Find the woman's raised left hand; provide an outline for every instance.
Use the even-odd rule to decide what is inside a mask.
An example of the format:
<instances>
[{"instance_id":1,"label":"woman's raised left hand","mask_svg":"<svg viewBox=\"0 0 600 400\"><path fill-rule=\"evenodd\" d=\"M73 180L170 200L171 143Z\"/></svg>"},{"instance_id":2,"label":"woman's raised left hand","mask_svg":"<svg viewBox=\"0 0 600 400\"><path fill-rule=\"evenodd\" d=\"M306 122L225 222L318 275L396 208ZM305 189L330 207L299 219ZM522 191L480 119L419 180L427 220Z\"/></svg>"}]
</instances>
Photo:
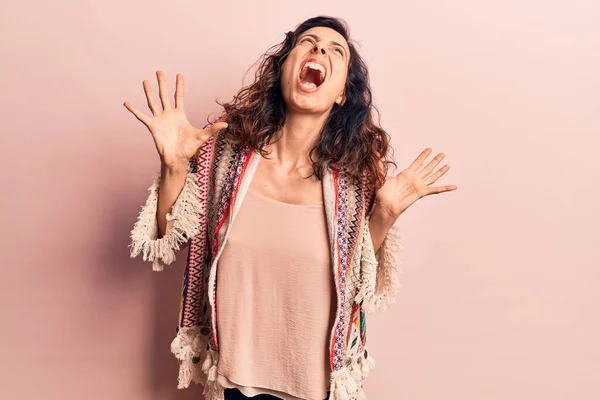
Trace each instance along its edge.
<instances>
[{"instance_id":1,"label":"woman's raised left hand","mask_svg":"<svg viewBox=\"0 0 600 400\"><path fill-rule=\"evenodd\" d=\"M457 189L457 185L433 186L429 186L434 183L450 169L450 165L446 165L434 172L434 170L445 156L442 152L433 159L422 169L418 171L432 151L432 148L427 148L417 157L409 167L403 170L395 176L388 176L384 184L376 193L376 206L385 214L389 217L396 219L414 203L421 198L433 194L438 194L452 191Z\"/></svg>"}]
</instances>

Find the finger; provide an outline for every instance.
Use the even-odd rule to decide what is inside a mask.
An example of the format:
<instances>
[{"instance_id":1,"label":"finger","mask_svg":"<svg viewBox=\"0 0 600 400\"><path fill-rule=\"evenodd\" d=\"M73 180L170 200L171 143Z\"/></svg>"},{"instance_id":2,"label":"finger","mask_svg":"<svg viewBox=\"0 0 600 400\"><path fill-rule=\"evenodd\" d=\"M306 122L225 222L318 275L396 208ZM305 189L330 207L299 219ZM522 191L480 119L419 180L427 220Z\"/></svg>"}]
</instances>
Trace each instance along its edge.
<instances>
[{"instance_id":1,"label":"finger","mask_svg":"<svg viewBox=\"0 0 600 400\"><path fill-rule=\"evenodd\" d=\"M433 170L443 159L445 157L444 153L440 153L435 157L417 174L422 177L427 177Z\"/></svg>"},{"instance_id":2,"label":"finger","mask_svg":"<svg viewBox=\"0 0 600 400\"><path fill-rule=\"evenodd\" d=\"M150 83L146 80L143 81L143 86L147 101L148 106L152 112L153 115L157 115L160 111L156 102L154 98Z\"/></svg>"},{"instance_id":3,"label":"finger","mask_svg":"<svg viewBox=\"0 0 600 400\"><path fill-rule=\"evenodd\" d=\"M441 177L450 169L450 165L445 165L433 174L424 179L424 180L428 186L429 185L435 182Z\"/></svg>"},{"instance_id":4,"label":"finger","mask_svg":"<svg viewBox=\"0 0 600 400\"><path fill-rule=\"evenodd\" d=\"M159 88L159 95L162 104L163 110L167 110L171 108L168 97L168 93L165 75L162 71L157 71L157 77Z\"/></svg>"},{"instance_id":5,"label":"finger","mask_svg":"<svg viewBox=\"0 0 600 400\"><path fill-rule=\"evenodd\" d=\"M433 150L430 148L426 148L413 162L408 168L409 169L415 172L416 172L418 168L422 165L424 161L431 152Z\"/></svg>"},{"instance_id":6,"label":"finger","mask_svg":"<svg viewBox=\"0 0 600 400\"><path fill-rule=\"evenodd\" d=\"M151 118L150 118L141 112L134 106L130 103L126 101L126 102L123 103L124 105L136 118L147 126L149 126Z\"/></svg>"},{"instance_id":7,"label":"finger","mask_svg":"<svg viewBox=\"0 0 600 400\"><path fill-rule=\"evenodd\" d=\"M175 108L184 108L184 82L183 75L179 73L176 76L176 80L175 101Z\"/></svg>"},{"instance_id":8,"label":"finger","mask_svg":"<svg viewBox=\"0 0 600 400\"><path fill-rule=\"evenodd\" d=\"M445 186L435 187L431 187L427 189L427 193L422 197L433 194L438 194L446 192L453 191L457 189L457 185L447 185Z\"/></svg>"}]
</instances>

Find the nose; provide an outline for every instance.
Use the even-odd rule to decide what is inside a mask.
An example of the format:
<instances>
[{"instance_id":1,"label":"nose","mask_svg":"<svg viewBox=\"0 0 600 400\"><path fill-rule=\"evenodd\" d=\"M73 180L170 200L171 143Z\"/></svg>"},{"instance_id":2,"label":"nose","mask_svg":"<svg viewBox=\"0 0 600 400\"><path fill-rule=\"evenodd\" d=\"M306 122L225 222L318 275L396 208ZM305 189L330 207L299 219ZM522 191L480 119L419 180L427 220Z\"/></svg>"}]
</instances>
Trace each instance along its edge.
<instances>
[{"instance_id":1,"label":"nose","mask_svg":"<svg viewBox=\"0 0 600 400\"><path fill-rule=\"evenodd\" d=\"M315 45L312 50L313 50L314 53L318 53L319 52L324 55L326 52L325 48L319 45L320 44L315 44Z\"/></svg>"}]
</instances>

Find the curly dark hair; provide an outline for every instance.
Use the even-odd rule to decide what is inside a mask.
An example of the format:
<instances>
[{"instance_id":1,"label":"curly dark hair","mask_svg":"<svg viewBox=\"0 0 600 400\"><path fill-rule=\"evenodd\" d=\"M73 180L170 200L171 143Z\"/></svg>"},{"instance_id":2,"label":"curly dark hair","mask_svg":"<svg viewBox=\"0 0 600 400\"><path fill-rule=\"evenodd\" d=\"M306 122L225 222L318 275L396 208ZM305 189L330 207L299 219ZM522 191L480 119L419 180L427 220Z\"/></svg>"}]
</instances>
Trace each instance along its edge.
<instances>
[{"instance_id":1,"label":"curly dark hair","mask_svg":"<svg viewBox=\"0 0 600 400\"><path fill-rule=\"evenodd\" d=\"M389 164L396 166L389 153L391 150L389 134L380 127L379 113L373 102L367 65L358 53L349 36L348 24L342 19L325 16L318 16L307 20L298 25L293 32L287 32L284 41L268 49L254 65L258 65L253 83L242 88L234 97L231 102L224 103L216 102L225 108L220 117L214 120L226 121L228 126L222 133L236 145L249 146L266 157L268 152L265 147L284 124L286 106L282 94L280 80L283 62L296 44L296 40L306 31L314 27L327 27L336 31L344 37L349 45L350 55L347 79L345 87L345 100L342 105L334 104L329 116L320 134L309 155L313 168L313 174L320 180L326 167L342 173L355 182L365 179L372 187L379 188L385 180ZM373 114L378 115L376 125Z\"/></svg>"}]
</instances>

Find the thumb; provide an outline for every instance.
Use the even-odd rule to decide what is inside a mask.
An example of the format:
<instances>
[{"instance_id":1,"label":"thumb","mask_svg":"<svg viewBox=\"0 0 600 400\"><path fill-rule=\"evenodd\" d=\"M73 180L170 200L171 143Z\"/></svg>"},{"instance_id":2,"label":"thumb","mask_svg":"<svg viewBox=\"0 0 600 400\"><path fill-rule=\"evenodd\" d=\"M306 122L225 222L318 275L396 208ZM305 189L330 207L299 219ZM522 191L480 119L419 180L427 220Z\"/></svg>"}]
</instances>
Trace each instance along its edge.
<instances>
[{"instance_id":1,"label":"thumb","mask_svg":"<svg viewBox=\"0 0 600 400\"><path fill-rule=\"evenodd\" d=\"M222 122L217 122L213 124L209 127L207 129L209 132L211 136L228 127L228 123L224 122L220 121Z\"/></svg>"},{"instance_id":2,"label":"thumb","mask_svg":"<svg viewBox=\"0 0 600 400\"><path fill-rule=\"evenodd\" d=\"M207 141L209 139L213 136L217 134L220 130L227 128L228 124L225 122L217 122L213 124L202 129L198 131L197 137L203 142Z\"/></svg>"}]
</instances>

